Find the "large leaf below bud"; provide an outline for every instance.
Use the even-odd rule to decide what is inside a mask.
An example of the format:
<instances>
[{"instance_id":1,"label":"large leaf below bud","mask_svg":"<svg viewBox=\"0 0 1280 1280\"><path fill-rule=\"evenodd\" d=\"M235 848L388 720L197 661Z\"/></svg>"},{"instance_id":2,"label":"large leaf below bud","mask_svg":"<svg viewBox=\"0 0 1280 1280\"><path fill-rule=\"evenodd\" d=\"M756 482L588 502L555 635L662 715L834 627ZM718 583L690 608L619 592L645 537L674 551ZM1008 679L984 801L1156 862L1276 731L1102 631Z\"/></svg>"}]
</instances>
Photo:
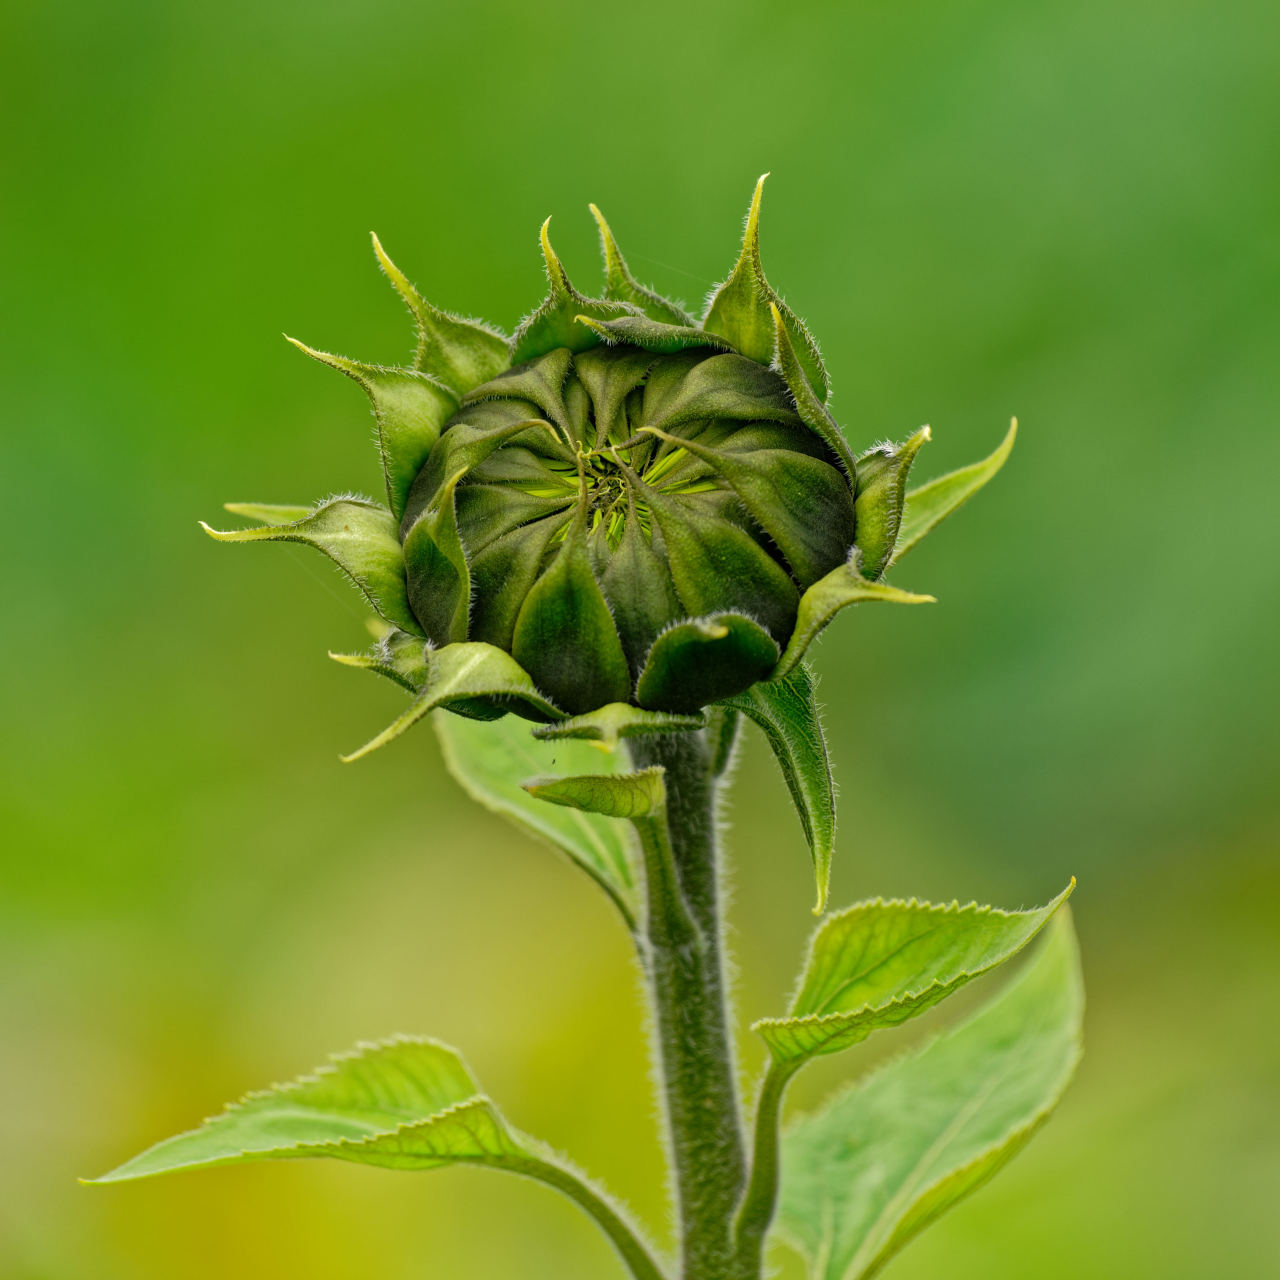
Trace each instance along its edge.
<instances>
[{"instance_id":1,"label":"large leaf below bud","mask_svg":"<svg viewBox=\"0 0 1280 1280\"><path fill-rule=\"evenodd\" d=\"M930 430L926 425L901 445L885 444L857 460L856 536L855 543L861 555L861 572L870 580L878 579L892 560L898 541L903 514L908 473L918 451L930 438Z\"/></svg>"},{"instance_id":2,"label":"large leaf below bud","mask_svg":"<svg viewBox=\"0 0 1280 1280\"><path fill-rule=\"evenodd\" d=\"M597 320L611 320L626 315L640 315L640 311L628 302L589 299L574 289L550 243L548 218L541 227L540 238L550 289L548 297L539 308L522 322L511 342L510 363L516 365L560 348L581 352L601 342L598 334L578 322L578 316L585 315Z\"/></svg>"},{"instance_id":3,"label":"large leaf below bud","mask_svg":"<svg viewBox=\"0 0 1280 1280\"><path fill-rule=\"evenodd\" d=\"M355 1052L337 1057L311 1075L249 1095L194 1130L164 1141L99 1179L98 1183L130 1180L178 1170L271 1159L327 1156L392 1169L430 1169L458 1161L501 1164L524 1153L522 1146L487 1099L456 1052L435 1041L402 1037L391 1041L359 1046Z\"/></svg>"},{"instance_id":4,"label":"large leaf below bud","mask_svg":"<svg viewBox=\"0 0 1280 1280\"><path fill-rule=\"evenodd\" d=\"M602 750L597 743L574 741L538 742L530 735L528 723L511 717L492 724L479 724L454 716L437 716L434 724L448 770L472 798L537 838L554 846L585 872L608 894L632 931L636 926L639 904L637 877L626 827L610 818L545 803L531 796L521 785L531 777L562 770L574 775L620 771L626 765L622 752Z\"/></svg>"},{"instance_id":5,"label":"large leaf below bud","mask_svg":"<svg viewBox=\"0 0 1280 1280\"><path fill-rule=\"evenodd\" d=\"M777 662L779 648L767 632L752 620L739 614L725 613L679 623L664 631L654 642L635 689L638 703L645 708L688 714L741 691L765 677Z\"/></svg>"},{"instance_id":6,"label":"large leaf below bud","mask_svg":"<svg viewBox=\"0 0 1280 1280\"><path fill-rule=\"evenodd\" d=\"M784 1136L778 1234L808 1258L811 1280L861 1280L874 1274L919 1231L1001 1169L1048 1118L1068 1084L1080 1054L1083 991L1078 953L1068 914L1064 911L1051 925L1033 960L1004 992L961 1027L892 1062L792 1126Z\"/></svg>"},{"instance_id":7,"label":"large leaf below bud","mask_svg":"<svg viewBox=\"0 0 1280 1280\"><path fill-rule=\"evenodd\" d=\"M627 302L637 307L650 318L665 324L688 326L695 325L695 319L672 301L641 285L635 280L603 215L594 203L588 206L598 226L606 276L606 299Z\"/></svg>"},{"instance_id":8,"label":"large leaf below bud","mask_svg":"<svg viewBox=\"0 0 1280 1280\"><path fill-rule=\"evenodd\" d=\"M803 324L769 285L763 272L759 242L759 222L762 193L767 173L757 183L748 215L741 254L731 275L714 294L703 322L703 329L725 336L739 352L763 364L771 363L775 352L775 329L772 308L777 308L805 375L821 401L825 402L829 389L829 382L816 343Z\"/></svg>"},{"instance_id":9,"label":"large leaf below bud","mask_svg":"<svg viewBox=\"0 0 1280 1280\"><path fill-rule=\"evenodd\" d=\"M302 543L320 550L341 568L385 621L403 630L421 634L421 627L409 606L406 588L404 563L397 534L397 522L388 508L364 499L340 498L323 503L302 517L283 524L232 531L218 531L201 521L202 526L211 537L226 542L282 541ZM227 504L228 510L257 519L274 510L257 504ZM295 516L301 508L287 507L276 509Z\"/></svg>"},{"instance_id":10,"label":"large leaf below bud","mask_svg":"<svg viewBox=\"0 0 1280 1280\"><path fill-rule=\"evenodd\" d=\"M627 700L631 683L624 651L608 606L593 573L586 541L582 515L576 518L553 562L526 597L515 624L511 654L530 674L539 689L570 714L581 714L608 703Z\"/></svg>"},{"instance_id":11,"label":"large leaf below bud","mask_svg":"<svg viewBox=\"0 0 1280 1280\"><path fill-rule=\"evenodd\" d=\"M397 518L401 517L410 487L437 440L445 423L458 406L458 396L448 387L422 372L364 364L313 349L290 337L290 342L312 358L343 373L361 386L371 401L375 418L389 506Z\"/></svg>"}]
</instances>

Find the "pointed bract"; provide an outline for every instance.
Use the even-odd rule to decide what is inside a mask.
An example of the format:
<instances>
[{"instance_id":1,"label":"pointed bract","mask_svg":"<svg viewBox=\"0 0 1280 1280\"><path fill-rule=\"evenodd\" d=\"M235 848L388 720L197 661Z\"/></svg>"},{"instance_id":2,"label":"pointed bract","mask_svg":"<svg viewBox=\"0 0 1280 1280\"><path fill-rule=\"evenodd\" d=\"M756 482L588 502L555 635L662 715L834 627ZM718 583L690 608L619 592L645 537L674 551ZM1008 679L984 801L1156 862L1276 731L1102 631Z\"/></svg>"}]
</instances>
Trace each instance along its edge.
<instances>
[{"instance_id":1,"label":"pointed bract","mask_svg":"<svg viewBox=\"0 0 1280 1280\"><path fill-rule=\"evenodd\" d=\"M918 451L931 438L929 426L924 426L901 445L886 444L859 458L857 464L856 531L855 544L861 556L861 571L865 577L873 581L879 578L892 560L898 541L903 515L908 474Z\"/></svg>"},{"instance_id":2,"label":"pointed bract","mask_svg":"<svg viewBox=\"0 0 1280 1280\"><path fill-rule=\"evenodd\" d=\"M548 218L542 225L540 238L549 284L549 295L539 308L523 321L512 339L510 347L510 364L517 365L558 348L566 348L572 351L585 350L603 341L599 335L577 320L580 315L607 321L628 315L639 316L643 313L629 302L590 299L574 289L550 243Z\"/></svg>"},{"instance_id":3,"label":"pointed bract","mask_svg":"<svg viewBox=\"0 0 1280 1280\"><path fill-rule=\"evenodd\" d=\"M438 380L459 397L503 370L508 364L509 342L506 337L485 325L449 314L427 302L387 255L376 234L372 234L372 241L380 266L404 301L414 319L418 337L415 367Z\"/></svg>"},{"instance_id":4,"label":"pointed bract","mask_svg":"<svg viewBox=\"0 0 1280 1280\"><path fill-rule=\"evenodd\" d=\"M227 542L288 541L315 547L335 562L365 596L377 613L394 627L421 635L420 627L409 606L406 590L404 565L395 520L388 508L364 499L337 498L321 504L304 517L284 524L222 532L200 522L207 533L217 540ZM286 508L292 514L298 509Z\"/></svg>"},{"instance_id":5,"label":"pointed bract","mask_svg":"<svg viewBox=\"0 0 1280 1280\"><path fill-rule=\"evenodd\" d=\"M371 401L376 423L389 506L397 518L402 514L406 497L415 477L438 439L445 423L457 408L458 398L447 386L422 372L364 364L314 349L292 338L287 340L312 358L345 374L360 385Z\"/></svg>"},{"instance_id":6,"label":"pointed bract","mask_svg":"<svg viewBox=\"0 0 1280 1280\"><path fill-rule=\"evenodd\" d=\"M772 308L776 306L797 354L798 362L821 402L825 402L829 393L829 381L815 341L806 328L768 283L762 267L759 242L759 218L765 174L758 180L748 214L741 253L732 273L713 295L702 323L706 330L726 336L736 349L756 361L767 364L773 360L776 342Z\"/></svg>"},{"instance_id":7,"label":"pointed bract","mask_svg":"<svg viewBox=\"0 0 1280 1280\"><path fill-rule=\"evenodd\" d=\"M595 204L590 204L589 209L598 226L606 276L605 298L633 304L653 320L676 326L693 326L697 322L677 304L652 290L641 285L635 280L603 215Z\"/></svg>"},{"instance_id":8,"label":"pointed bract","mask_svg":"<svg viewBox=\"0 0 1280 1280\"><path fill-rule=\"evenodd\" d=\"M562 718L563 713L535 687L527 672L508 654L493 646L476 642L463 642L426 652L426 675L417 698L395 722L356 751L344 757L344 762L351 762L369 754L399 736L435 709L443 708L471 718L494 719L511 712L542 721Z\"/></svg>"},{"instance_id":9,"label":"pointed bract","mask_svg":"<svg viewBox=\"0 0 1280 1280\"><path fill-rule=\"evenodd\" d=\"M937 478L907 493L896 545L891 563L895 563L943 520L961 506L990 480L1001 469L1011 453L1017 433L1016 417L1002 442L992 454L980 461Z\"/></svg>"}]
</instances>

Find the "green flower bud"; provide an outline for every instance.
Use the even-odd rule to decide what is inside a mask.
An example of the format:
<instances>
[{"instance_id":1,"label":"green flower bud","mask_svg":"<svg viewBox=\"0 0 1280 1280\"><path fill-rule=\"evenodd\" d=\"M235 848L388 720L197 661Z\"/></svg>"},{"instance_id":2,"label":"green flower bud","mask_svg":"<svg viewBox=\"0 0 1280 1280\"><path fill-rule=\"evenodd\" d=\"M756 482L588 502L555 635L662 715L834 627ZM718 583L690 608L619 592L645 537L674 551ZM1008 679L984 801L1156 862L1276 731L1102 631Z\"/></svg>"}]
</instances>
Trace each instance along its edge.
<instances>
[{"instance_id":1,"label":"green flower bud","mask_svg":"<svg viewBox=\"0 0 1280 1280\"><path fill-rule=\"evenodd\" d=\"M377 367L301 347L359 383L374 405L387 503L342 497L309 509L237 504L230 509L265 526L214 535L227 540L292 540L316 546L340 564L381 616L385 633L373 655L343 659L387 675L417 694L414 706L377 744L439 706L481 719L512 712L547 723L622 705L609 720L634 732L689 723L702 709L790 671L835 612L851 602L924 600L877 581L893 560L988 479L1003 461L1011 439L989 460L908 494L907 474L928 428L901 445L881 445L856 460L827 407L828 379L815 342L763 276L759 246L761 180L754 195L739 260L700 321L635 281L607 224L594 206L605 258L605 296L595 299L577 292L541 228L549 295L508 340L486 326L452 316L426 302L374 241L380 263L412 314L419 340L412 368Z\"/></svg>"}]
</instances>

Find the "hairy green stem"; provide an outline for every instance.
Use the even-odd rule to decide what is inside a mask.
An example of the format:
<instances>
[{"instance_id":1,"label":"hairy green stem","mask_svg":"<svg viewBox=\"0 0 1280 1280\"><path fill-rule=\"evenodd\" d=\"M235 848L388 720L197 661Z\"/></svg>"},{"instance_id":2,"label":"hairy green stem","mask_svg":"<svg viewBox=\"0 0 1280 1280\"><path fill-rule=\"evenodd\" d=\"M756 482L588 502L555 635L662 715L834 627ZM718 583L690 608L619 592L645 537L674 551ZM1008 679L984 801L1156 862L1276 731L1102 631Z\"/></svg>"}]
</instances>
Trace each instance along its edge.
<instances>
[{"instance_id":1,"label":"hairy green stem","mask_svg":"<svg viewBox=\"0 0 1280 1280\"><path fill-rule=\"evenodd\" d=\"M788 1084L800 1063L781 1064L775 1060L771 1062L763 1081L757 1105L751 1175L735 1220L734 1280L755 1280L762 1273L764 1240L776 1208L779 1180L779 1144L781 1105Z\"/></svg>"},{"instance_id":2,"label":"hairy green stem","mask_svg":"<svg viewBox=\"0 0 1280 1280\"><path fill-rule=\"evenodd\" d=\"M624 1220L616 1209L587 1182L559 1164L534 1157L506 1161L501 1167L542 1182L559 1190L575 1202L595 1220L623 1259L635 1280L667 1280L666 1276L634 1229Z\"/></svg>"},{"instance_id":3,"label":"hairy green stem","mask_svg":"<svg viewBox=\"0 0 1280 1280\"><path fill-rule=\"evenodd\" d=\"M649 889L646 922L647 974L655 1011L663 1097L675 1170L684 1280L726 1280L732 1257L732 1221L745 1181L743 1139L729 1026L722 949L714 805L713 762L701 733L679 733L632 739L629 749L637 767L661 766L665 771L667 822L639 823Z\"/></svg>"}]
</instances>

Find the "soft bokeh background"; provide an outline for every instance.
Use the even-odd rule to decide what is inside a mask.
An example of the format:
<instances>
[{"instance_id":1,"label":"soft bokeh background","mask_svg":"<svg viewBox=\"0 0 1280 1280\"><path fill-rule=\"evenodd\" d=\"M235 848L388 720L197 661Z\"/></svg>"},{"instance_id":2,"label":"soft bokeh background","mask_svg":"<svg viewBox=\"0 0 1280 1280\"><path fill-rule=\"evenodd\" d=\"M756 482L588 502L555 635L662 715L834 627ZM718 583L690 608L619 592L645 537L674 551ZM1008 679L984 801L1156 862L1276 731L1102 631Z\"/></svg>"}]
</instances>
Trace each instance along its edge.
<instances>
[{"instance_id":1,"label":"soft bokeh background","mask_svg":"<svg viewBox=\"0 0 1280 1280\"><path fill-rule=\"evenodd\" d=\"M300 501L378 481L360 392L286 348L278 332L374 360L406 355L407 322L368 251L371 227L432 299L510 325L541 296L537 223L553 212L558 248L584 286L597 278L588 199L604 206L641 276L694 302L729 268L752 181L772 168L764 222L767 270L824 341L840 417L856 445L933 423L923 475L985 454L1017 412L1024 436L1000 480L902 566L897 581L942 597L931 610L867 610L840 619L818 654L844 805L835 902L875 893L1039 903L1074 873L1091 999L1086 1062L1058 1118L1005 1173L891 1264L892 1279L1272 1277L1280 1260L1280 1046L1276 1037L1277 475L1280 471L1280 11L1263 0L926 0L920 3L346 4L335 1L47 3L8 10L4 25L4 564L0 1069L0 1273L15 1280L499 1277L568 1280L621 1275L592 1226L541 1188L477 1171L413 1177L318 1162L217 1171L105 1191L75 1185L245 1090L303 1070L360 1037L426 1031L460 1045L516 1123L570 1151L660 1227L666 1223L638 1003L624 942L601 895L563 862L463 800L424 730L355 768L336 759L396 712L398 693L325 659L364 640L362 608L329 567L300 548L217 549L195 527L225 499ZM779 1009L810 925L808 860L782 788L753 738L732 809L738 1002L743 1019ZM875 1059L877 1047L825 1063L795 1091L804 1106Z\"/></svg>"}]
</instances>

